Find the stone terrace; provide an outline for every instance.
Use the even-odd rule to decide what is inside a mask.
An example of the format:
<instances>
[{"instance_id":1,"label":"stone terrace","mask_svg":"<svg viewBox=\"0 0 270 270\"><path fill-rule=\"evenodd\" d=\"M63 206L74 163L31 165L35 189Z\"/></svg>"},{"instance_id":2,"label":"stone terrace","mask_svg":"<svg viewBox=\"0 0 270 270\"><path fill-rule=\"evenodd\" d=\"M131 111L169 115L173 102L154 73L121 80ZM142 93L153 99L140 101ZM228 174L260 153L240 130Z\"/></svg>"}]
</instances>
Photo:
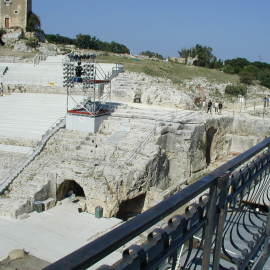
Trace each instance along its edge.
<instances>
[{"instance_id":1,"label":"stone terrace","mask_svg":"<svg viewBox=\"0 0 270 270\"><path fill-rule=\"evenodd\" d=\"M125 199L135 197L138 193L147 191L150 186L164 186L166 179L165 173L168 165L163 153L158 143L163 129L169 125L177 127L190 123L195 124L199 113L186 111L165 111L129 108L125 106L117 109L103 124L99 134L93 135L75 131L61 130L51 138L44 150L19 176L10 187L10 192L0 199L0 215L16 217L22 213L32 211L34 200L44 200L51 196L55 196L52 186L59 185L66 179L76 180L84 189L87 201L88 211L93 212L97 205L103 206L105 216L111 216L116 213L120 202ZM193 130L182 130L183 136L187 136L188 131L190 135Z\"/></svg>"}]
</instances>

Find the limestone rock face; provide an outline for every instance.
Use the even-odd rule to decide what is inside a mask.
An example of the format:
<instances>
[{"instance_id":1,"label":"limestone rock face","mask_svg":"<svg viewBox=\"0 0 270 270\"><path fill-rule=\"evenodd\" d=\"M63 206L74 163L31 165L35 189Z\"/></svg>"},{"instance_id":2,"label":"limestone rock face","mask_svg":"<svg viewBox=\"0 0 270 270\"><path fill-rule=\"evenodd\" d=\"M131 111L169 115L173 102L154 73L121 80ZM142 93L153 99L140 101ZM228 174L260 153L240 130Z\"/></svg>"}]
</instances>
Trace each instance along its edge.
<instances>
[{"instance_id":1,"label":"limestone rock face","mask_svg":"<svg viewBox=\"0 0 270 270\"><path fill-rule=\"evenodd\" d=\"M258 143L270 135L270 118L264 118L264 119L256 117L248 116L235 117L232 127L232 133L233 135L231 139L232 140L231 144L231 151L239 153L245 151Z\"/></svg>"},{"instance_id":2,"label":"limestone rock face","mask_svg":"<svg viewBox=\"0 0 270 270\"><path fill-rule=\"evenodd\" d=\"M122 101L133 102L135 95L141 96L141 102L147 104L152 104L168 106L172 106L180 108L186 108L192 105L192 100L189 95L184 92L179 90L170 80L159 78L155 78L142 73L124 72L126 73L119 74L112 82L112 99Z\"/></svg>"},{"instance_id":3,"label":"limestone rock face","mask_svg":"<svg viewBox=\"0 0 270 270\"><path fill-rule=\"evenodd\" d=\"M13 49L17 51L24 52L31 52L35 51L35 49L30 47L26 45L26 41L24 40L18 40L18 41L14 43Z\"/></svg>"},{"instance_id":4,"label":"limestone rock face","mask_svg":"<svg viewBox=\"0 0 270 270\"><path fill-rule=\"evenodd\" d=\"M8 258L10 260L14 260L24 258L27 253L22 249L16 249L14 250L13 250L9 253Z\"/></svg>"},{"instance_id":5,"label":"limestone rock face","mask_svg":"<svg viewBox=\"0 0 270 270\"><path fill-rule=\"evenodd\" d=\"M83 190L86 200L87 211L94 213L96 206L101 206L105 217L117 216L122 203L145 195L153 187L164 190L173 184L178 185L187 180L190 175L195 171L203 169L206 165L205 156L205 131L207 120L201 118L198 113L186 111L160 110L134 108L126 106L122 106L117 109L102 125L98 134L94 135L74 131L62 130L52 137L43 151L14 181L10 187L10 191L0 202L0 209L2 214L14 217L33 210L34 201L43 201L49 198L62 199L57 197L60 189L70 181L75 181ZM12 204L13 208L7 211L6 204ZM211 125L219 126L219 121L215 120ZM222 134L221 130L218 134Z\"/></svg>"},{"instance_id":6,"label":"limestone rock face","mask_svg":"<svg viewBox=\"0 0 270 270\"><path fill-rule=\"evenodd\" d=\"M42 152L33 161L13 182L9 188L9 192L0 198L0 215L16 218L21 214L33 211L35 201L62 200L72 190L79 196L86 196L82 206L90 213L95 213L96 206L102 206L104 217L121 216L122 211L132 210L134 215L152 205L153 201L157 202L177 190L188 182L191 177L202 171L215 161L225 156L236 147L237 138L247 136L249 123L247 119L235 119L231 117L219 115L211 116L200 112L166 109L161 110L142 105L138 107L132 107L125 105L119 105L115 110L102 124L97 134L92 134L62 129L51 138ZM250 136L254 136L261 131L260 137L270 135L269 123L254 118ZM241 141L249 146L249 142Z\"/></svg>"},{"instance_id":7,"label":"limestone rock face","mask_svg":"<svg viewBox=\"0 0 270 270\"><path fill-rule=\"evenodd\" d=\"M18 29L14 30L6 30L6 33L2 35L2 38L1 38L3 42L4 42L6 46L11 46L12 44L20 39L23 33L22 29Z\"/></svg>"},{"instance_id":8,"label":"limestone rock face","mask_svg":"<svg viewBox=\"0 0 270 270\"><path fill-rule=\"evenodd\" d=\"M46 42L46 40L44 34L41 32L25 32L25 37L28 38L36 38L41 42Z\"/></svg>"},{"instance_id":9,"label":"limestone rock face","mask_svg":"<svg viewBox=\"0 0 270 270\"><path fill-rule=\"evenodd\" d=\"M54 44L46 43L40 43L40 45L37 49L39 52L45 55L51 56L55 56L57 55L59 51L58 47Z\"/></svg>"}]
</instances>

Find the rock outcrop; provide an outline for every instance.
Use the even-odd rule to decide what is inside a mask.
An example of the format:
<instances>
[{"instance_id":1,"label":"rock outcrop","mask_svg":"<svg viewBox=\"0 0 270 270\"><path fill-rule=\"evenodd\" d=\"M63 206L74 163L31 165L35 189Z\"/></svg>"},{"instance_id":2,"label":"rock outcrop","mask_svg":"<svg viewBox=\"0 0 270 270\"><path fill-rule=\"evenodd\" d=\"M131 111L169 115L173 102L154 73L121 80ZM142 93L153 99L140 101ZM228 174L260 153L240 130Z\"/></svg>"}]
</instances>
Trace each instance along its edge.
<instances>
[{"instance_id":1,"label":"rock outcrop","mask_svg":"<svg viewBox=\"0 0 270 270\"><path fill-rule=\"evenodd\" d=\"M95 135L67 130L62 130L52 137L43 151L19 176L10 187L10 192L0 199L0 214L15 217L23 213L32 211L34 202L38 200L45 200L51 197L58 200L63 198L57 198L60 189L70 181L74 181L83 189L86 200L87 211L94 213L96 206L102 206L105 217L118 216L122 203L139 198L144 199L148 191L155 187L160 190L165 190L171 185L179 186L185 183L192 174L204 169L207 165L207 154L210 162L219 156L228 153L228 144L224 139L232 120L226 117L217 117L210 120L206 117L201 117L198 112L142 109L126 107L120 107L103 123L99 133ZM207 131L210 127L215 130L215 137L207 138Z\"/></svg>"},{"instance_id":2,"label":"rock outcrop","mask_svg":"<svg viewBox=\"0 0 270 270\"><path fill-rule=\"evenodd\" d=\"M120 74L114 79L112 81L112 99L120 101L133 102L135 95L141 96L141 102L145 104L151 104L167 106L186 109L192 106L193 102L190 96L186 93L177 88L170 80L159 78L152 77L142 73L126 72Z\"/></svg>"}]
</instances>

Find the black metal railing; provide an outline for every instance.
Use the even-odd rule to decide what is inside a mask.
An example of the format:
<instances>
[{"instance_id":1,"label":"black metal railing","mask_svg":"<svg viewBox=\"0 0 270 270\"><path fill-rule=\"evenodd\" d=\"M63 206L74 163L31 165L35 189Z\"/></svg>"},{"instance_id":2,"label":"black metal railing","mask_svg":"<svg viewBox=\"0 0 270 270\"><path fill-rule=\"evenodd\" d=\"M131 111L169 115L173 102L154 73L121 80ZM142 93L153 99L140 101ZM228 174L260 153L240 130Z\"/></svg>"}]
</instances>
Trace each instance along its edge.
<instances>
[{"instance_id":1,"label":"black metal railing","mask_svg":"<svg viewBox=\"0 0 270 270\"><path fill-rule=\"evenodd\" d=\"M270 137L218 168L195 183L132 219L126 222L92 242L45 268L46 270L77 269L86 269L110 254L150 228L152 230L143 243L132 245L124 250L122 259L112 265L103 265L97 269L204 269L252 269L256 270L262 269L270 253L270 191L269 187L270 181Z\"/></svg>"}]
</instances>

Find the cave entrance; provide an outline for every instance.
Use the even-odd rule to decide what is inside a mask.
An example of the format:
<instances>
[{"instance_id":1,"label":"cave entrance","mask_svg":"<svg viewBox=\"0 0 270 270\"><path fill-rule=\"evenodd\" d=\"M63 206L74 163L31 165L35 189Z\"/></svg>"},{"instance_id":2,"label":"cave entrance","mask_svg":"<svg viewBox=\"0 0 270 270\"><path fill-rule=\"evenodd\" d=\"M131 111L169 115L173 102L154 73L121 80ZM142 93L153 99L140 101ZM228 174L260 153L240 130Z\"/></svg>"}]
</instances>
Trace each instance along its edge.
<instances>
[{"instance_id":1,"label":"cave entrance","mask_svg":"<svg viewBox=\"0 0 270 270\"><path fill-rule=\"evenodd\" d=\"M63 200L64 199L68 197L72 194L76 194L74 195L80 197L85 197L84 191L82 187L76 182L73 180L65 180L58 188L56 194L57 201Z\"/></svg>"},{"instance_id":2,"label":"cave entrance","mask_svg":"<svg viewBox=\"0 0 270 270\"><path fill-rule=\"evenodd\" d=\"M146 195L146 193L144 193L132 199L131 199L124 201L120 204L118 214L117 212L116 217L125 221L141 213L143 209Z\"/></svg>"},{"instance_id":3,"label":"cave entrance","mask_svg":"<svg viewBox=\"0 0 270 270\"><path fill-rule=\"evenodd\" d=\"M208 129L206 133L206 150L205 155L207 167L211 162L211 148L215 133L217 132L217 128L216 130L214 127L212 127Z\"/></svg>"}]
</instances>

